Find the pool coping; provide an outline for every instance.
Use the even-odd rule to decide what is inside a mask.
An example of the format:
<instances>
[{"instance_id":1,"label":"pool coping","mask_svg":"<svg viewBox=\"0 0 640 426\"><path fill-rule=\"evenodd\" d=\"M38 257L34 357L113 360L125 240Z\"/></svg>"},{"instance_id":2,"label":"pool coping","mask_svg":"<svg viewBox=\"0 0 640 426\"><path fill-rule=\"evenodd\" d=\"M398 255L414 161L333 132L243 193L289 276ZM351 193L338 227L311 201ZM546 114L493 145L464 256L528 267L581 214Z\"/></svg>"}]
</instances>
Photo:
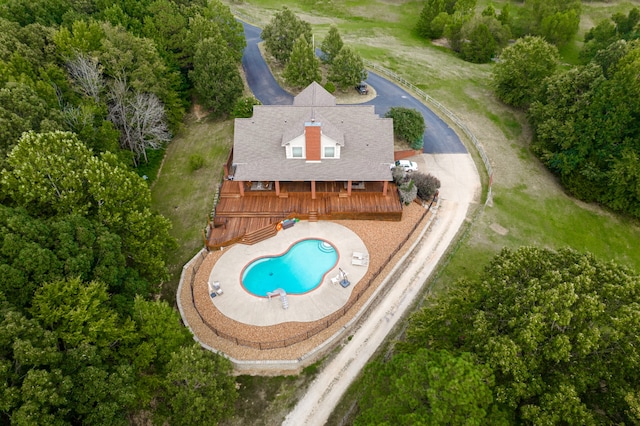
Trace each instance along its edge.
<instances>
[{"instance_id":1,"label":"pool coping","mask_svg":"<svg viewBox=\"0 0 640 426\"><path fill-rule=\"evenodd\" d=\"M222 295L210 299L212 304L226 317L248 325L267 326L290 322L311 322L327 317L346 305L356 284L363 278L368 270L368 266L351 265L352 252L368 253L366 245L356 233L342 225L328 221L314 222L303 221L290 228L281 231L275 236L254 245L235 245L225 251L212 269L208 280L209 284L218 281L223 291ZM241 283L242 272L245 266L257 258L285 252L294 243L306 239L320 239L332 243L338 252L338 260L335 266L326 273L320 286L309 292L299 295L287 294L289 308L284 310L280 298L275 297L270 299L253 295L247 292ZM350 285L345 288L331 282L331 278L339 274L339 269L347 272Z\"/></svg>"}]
</instances>

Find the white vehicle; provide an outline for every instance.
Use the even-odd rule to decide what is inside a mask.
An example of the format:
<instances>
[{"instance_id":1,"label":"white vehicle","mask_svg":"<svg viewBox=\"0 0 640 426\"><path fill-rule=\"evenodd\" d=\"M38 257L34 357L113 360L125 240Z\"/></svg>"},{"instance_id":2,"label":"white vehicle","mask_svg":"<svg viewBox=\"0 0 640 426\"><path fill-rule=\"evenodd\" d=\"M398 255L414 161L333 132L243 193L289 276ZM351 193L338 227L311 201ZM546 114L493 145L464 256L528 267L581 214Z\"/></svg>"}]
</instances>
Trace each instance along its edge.
<instances>
[{"instance_id":1,"label":"white vehicle","mask_svg":"<svg viewBox=\"0 0 640 426\"><path fill-rule=\"evenodd\" d=\"M417 163L412 161L406 160L397 160L395 163L395 167L399 167L403 169L407 172L417 171L418 169Z\"/></svg>"}]
</instances>

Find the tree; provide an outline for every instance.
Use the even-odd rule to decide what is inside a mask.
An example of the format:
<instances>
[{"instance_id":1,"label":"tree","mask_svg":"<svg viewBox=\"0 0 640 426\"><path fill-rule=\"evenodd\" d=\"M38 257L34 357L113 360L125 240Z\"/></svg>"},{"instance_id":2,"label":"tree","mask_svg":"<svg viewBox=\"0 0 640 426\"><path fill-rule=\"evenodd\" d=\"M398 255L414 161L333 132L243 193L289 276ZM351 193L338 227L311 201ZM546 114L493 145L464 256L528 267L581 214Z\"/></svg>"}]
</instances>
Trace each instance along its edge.
<instances>
[{"instance_id":1,"label":"tree","mask_svg":"<svg viewBox=\"0 0 640 426\"><path fill-rule=\"evenodd\" d=\"M312 46L309 44L304 36L300 36L295 43L288 62L284 70L283 75L288 84L297 87L305 87L315 81L321 83L322 77L320 70L320 62L316 56Z\"/></svg>"},{"instance_id":2,"label":"tree","mask_svg":"<svg viewBox=\"0 0 640 426\"><path fill-rule=\"evenodd\" d=\"M237 393L235 386L235 381L231 375L231 365L229 361L221 356L205 351L196 344L182 348L173 354L167 368L168 372L166 376L162 414L169 419L170 424L177 425L216 424L232 415Z\"/></svg>"},{"instance_id":3,"label":"tree","mask_svg":"<svg viewBox=\"0 0 640 426\"><path fill-rule=\"evenodd\" d=\"M416 26L416 30L420 36L425 38L434 39L442 37L444 28L433 26L433 22L436 17L442 13L448 15L445 10L445 4L444 0L427 0L422 10Z\"/></svg>"},{"instance_id":4,"label":"tree","mask_svg":"<svg viewBox=\"0 0 640 426\"><path fill-rule=\"evenodd\" d=\"M130 151L133 155L134 164L138 165L142 157L147 162L147 149L158 149L171 140L171 136L167 125L164 106L156 95L151 93L130 92L126 79L115 79L111 85L109 95L109 111L108 118L120 132L120 147Z\"/></svg>"},{"instance_id":5,"label":"tree","mask_svg":"<svg viewBox=\"0 0 640 426\"><path fill-rule=\"evenodd\" d=\"M469 41L462 44L461 55L464 60L475 63L488 63L496 52L497 44L487 25L482 23L481 23L472 30L469 37Z\"/></svg>"},{"instance_id":6,"label":"tree","mask_svg":"<svg viewBox=\"0 0 640 426\"><path fill-rule=\"evenodd\" d=\"M321 45L321 49L323 53L322 60L326 63L331 64L343 47L344 45L338 30L336 26L332 25L329 30L326 36Z\"/></svg>"},{"instance_id":7,"label":"tree","mask_svg":"<svg viewBox=\"0 0 640 426\"><path fill-rule=\"evenodd\" d=\"M233 57L229 52L221 36L204 39L197 44L194 59L194 69L188 74L197 92L199 101L207 108L211 109L214 115L219 116L230 112L238 98L242 95L243 87L243 82Z\"/></svg>"},{"instance_id":8,"label":"tree","mask_svg":"<svg viewBox=\"0 0 640 426\"><path fill-rule=\"evenodd\" d=\"M531 247L523 247L514 251L505 249L489 264L479 279L460 281L455 289L442 295L412 317L407 333L407 340L398 347L400 351L414 353L422 348L450 351L455 354L471 352L479 364L491 366L496 382L492 389L496 406L513 413L516 423L542 422L550 424L564 423L581 424L633 423L627 395L637 395L640 381L640 354L639 337L635 331L640 324L640 318L637 314L640 290L640 276L626 268L568 249L553 251Z\"/></svg>"},{"instance_id":9,"label":"tree","mask_svg":"<svg viewBox=\"0 0 640 426\"><path fill-rule=\"evenodd\" d=\"M290 57L295 43L302 35L309 45L312 41L311 26L309 23L297 18L293 12L286 7L283 7L282 11L276 13L270 23L265 26L260 36L264 40L266 50L277 60L283 64L288 63Z\"/></svg>"},{"instance_id":10,"label":"tree","mask_svg":"<svg viewBox=\"0 0 640 426\"><path fill-rule=\"evenodd\" d=\"M334 58L329 71L328 79L336 84L336 86L342 89L351 88L367 78L367 73L362 59L354 50L347 46L345 46L340 51L336 57Z\"/></svg>"},{"instance_id":11,"label":"tree","mask_svg":"<svg viewBox=\"0 0 640 426\"><path fill-rule=\"evenodd\" d=\"M225 42L229 53L237 63L240 63L246 43L243 26L235 17L231 12L230 7L218 0L212 1L208 1L205 9L203 15L207 20L215 25Z\"/></svg>"},{"instance_id":12,"label":"tree","mask_svg":"<svg viewBox=\"0 0 640 426\"><path fill-rule=\"evenodd\" d=\"M456 356L446 351L432 351L420 349L414 353L397 353L387 362L374 362L366 366L363 383L361 384L362 394L358 402L360 409L354 425L383 424L416 424L431 425L454 424L496 424L496 419L489 416L488 410L493 399L490 386L494 383L490 366L478 364L470 353Z\"/></svg>"},{"instance_id":13,"label":"tree","mask_svg":"<svg viewBox=\"0 0 640 426\"><path fill-rule=\"evenodd\" d=\"M413 149L421 149L423 145L423 137L426 127L422 114L418 111L414 109L403 107L392 107L385 115L385 117L393 119L394 135L398 138L403 140L409 143Z\"/></svg>"},{"instance_id":14,"label":"tree","mask_svg":"<svg viewBox=\"0 0 640 426\"><path fill-rule=\"evenodd\" d=\"M503 50L493 71L493 81L497 97L507 104L518 107L527 107L535 100L536 92L545 78L553 74L557 66L559 54L556 47L548 43L539 37L528 36L518 40L512 45Z\"/></svg>"},{"instance_id":15,"label":"tree","mask_svg":"<svg viewBox=\"0 0 640 426\"><path fill-rule=\"evenodd\" d=\"M145 181L128 168L123 166L114 154L104 152L99 158L92 155L91 151L71 133L57 132L38 134L32 132L24 135L7 158L8 168L1 173L2 193L16 205L24 208L34 217L66 216L72 213L92 219L120 237L122 242L122 250L127 259L128 265L134 268L144 277L156 283L166 276L165 252L173 243L168 231L170 224L165 218L151 211L151 201L149 188Z\"/></svg>"}]
</instances>

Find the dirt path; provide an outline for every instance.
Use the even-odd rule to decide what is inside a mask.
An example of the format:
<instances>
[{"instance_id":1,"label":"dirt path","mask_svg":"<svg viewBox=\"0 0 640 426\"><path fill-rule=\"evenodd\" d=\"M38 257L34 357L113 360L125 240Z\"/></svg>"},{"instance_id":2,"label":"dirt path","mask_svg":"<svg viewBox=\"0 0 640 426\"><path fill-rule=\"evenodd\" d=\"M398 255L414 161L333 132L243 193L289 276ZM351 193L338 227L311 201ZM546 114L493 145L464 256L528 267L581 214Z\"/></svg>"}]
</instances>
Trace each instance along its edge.
<instances>
[{"instance_id":1,"label":"dirt path","mask_svg":"<svg viewBox=\"0 0 640 426\"><path fill-rule=\"evenodd\" d=\"M441 179L440 201L436 218L413 253L414 259L388 294L374 309L362 325L355 331L352 339L329 364L325 366L293 410L287 416L282 425L324 425L344 393L389 333L406 312L455 237L466 218L471 204L477 203L480 197L480 182L477 170L469 154L425 154L417 159L424 164L418 167Z\"/></svg>"}]
</instances>

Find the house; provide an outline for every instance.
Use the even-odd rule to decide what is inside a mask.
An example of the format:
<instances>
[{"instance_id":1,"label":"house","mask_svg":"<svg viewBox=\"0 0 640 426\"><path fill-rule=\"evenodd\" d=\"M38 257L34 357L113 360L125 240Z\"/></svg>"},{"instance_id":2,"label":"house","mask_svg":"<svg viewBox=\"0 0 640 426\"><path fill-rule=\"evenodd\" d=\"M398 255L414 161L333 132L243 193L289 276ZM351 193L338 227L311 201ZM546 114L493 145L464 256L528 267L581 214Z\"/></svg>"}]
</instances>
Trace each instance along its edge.
<instances>
[{"instance_id":1,"label":"house","mask_svg":"<svg viewBox=\"0 0 640 426\"><path fill-rule=\"evenodd\" d=\"M284 218L294 216L304 219L356 219L401 220L402 209L392 177L391 167L394 163L393 119L379 117L371 105L336 105L336 98L315 81L294 98L292 105L255 105L252 118L236 118L233 149L225 168L226 179L223 183L213 222L210 226L210 235L220 234L231 227L238 229L213 243L209 237L209 246L220 244L221 240L245 229L249 234L260 227L268 227ZM242 218L254 221L244 220L242 226L234 222Z\"/></svg>"}]
</instances>

